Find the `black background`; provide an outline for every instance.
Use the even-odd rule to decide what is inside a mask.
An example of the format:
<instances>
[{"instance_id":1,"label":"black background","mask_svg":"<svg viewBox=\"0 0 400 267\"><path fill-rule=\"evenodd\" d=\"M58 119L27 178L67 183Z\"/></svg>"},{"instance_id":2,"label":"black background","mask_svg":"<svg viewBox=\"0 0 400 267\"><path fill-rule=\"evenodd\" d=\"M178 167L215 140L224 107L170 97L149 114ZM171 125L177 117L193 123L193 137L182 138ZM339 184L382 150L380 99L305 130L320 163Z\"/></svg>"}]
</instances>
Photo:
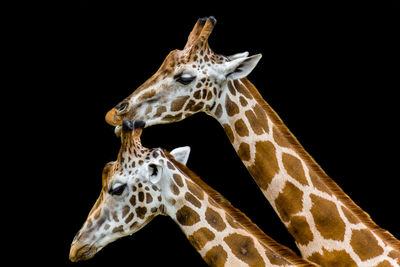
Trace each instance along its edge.
<instances>
[{"instance_id":1,"label":"black background","mask_svg":"<svg viewBox=\"0 0 400 267\"><path fill-rule=\"evenodd\" d=\"M50 10L44 20L38 14L35 19L42 21L43 28L31 26L28 20L24 25L27 32L25 53L34 59L28 63L33 83L29 94L25 96L34 106L23 113L31 119L30 131L40 133L40 138L34 140L30 160L35 162L34 177L41 177L38 189L23 206L29 211L31 221L23 221L23 225L36 225L29 231L23 230L17 241L18 250L29 251L29 261L52 263L56 266L73 265L68 259L70 242L83 223L101 188L101 170L106 163L116 159L120 142L104 119L106 112L127 96L155 72L171 49L182 49L195 22L200 17L214 15L218 22L209 40L210 47L217 53L227 55L248 51L252 54L262 53L263 57L249 77L265 99L279 115L309 153L349 196L372 217L377 224L400 238L398 210L398 156L392 152L398 147L397 108L398 73L392 64L399 65L394 58L394 14L373 6L364 5L275 2L231 2L217 8L215 4L201 1L180 3L146 3L114 4L96 1L82 1L71 9L59 7ZM266 233L279 242L297 251L293 241L239 159L218 122L204 114L197 114L181 122L146 128L141 141L147 147L161 147L171 150L176 147L189 145L192 149L187 166L245 213ZM89 261L73 264L77 266L119 265L123 264L156 266L162 264L177 266L205 266L200 257L171 219L159 216L138 233L110 244ZM39 61L47 65L42 69L35 65ZM42 240L46 245L38 245Z\"/></svg>"}]
</instances>

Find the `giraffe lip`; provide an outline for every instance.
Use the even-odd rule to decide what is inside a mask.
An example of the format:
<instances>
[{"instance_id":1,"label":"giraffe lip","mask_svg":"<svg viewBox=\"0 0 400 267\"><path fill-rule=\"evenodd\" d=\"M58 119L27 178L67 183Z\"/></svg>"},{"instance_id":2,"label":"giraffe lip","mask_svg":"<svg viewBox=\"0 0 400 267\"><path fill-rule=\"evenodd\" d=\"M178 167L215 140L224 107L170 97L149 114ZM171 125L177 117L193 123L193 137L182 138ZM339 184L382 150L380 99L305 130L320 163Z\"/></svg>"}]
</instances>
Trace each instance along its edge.
<instances>
[{"instance_id":1,"label":"giraffe lip","mask_svg":"<svg viewBox=\"0 0 400 267\"><path fill-rule=\"evenodd\" d=\"M91 259L97 253L98 249L95 245L86 245L88 244L79 247L78 244L73 244L71 247L69 258L71 262L75 262L85 260Z\"/></svg>"}]
</instances>

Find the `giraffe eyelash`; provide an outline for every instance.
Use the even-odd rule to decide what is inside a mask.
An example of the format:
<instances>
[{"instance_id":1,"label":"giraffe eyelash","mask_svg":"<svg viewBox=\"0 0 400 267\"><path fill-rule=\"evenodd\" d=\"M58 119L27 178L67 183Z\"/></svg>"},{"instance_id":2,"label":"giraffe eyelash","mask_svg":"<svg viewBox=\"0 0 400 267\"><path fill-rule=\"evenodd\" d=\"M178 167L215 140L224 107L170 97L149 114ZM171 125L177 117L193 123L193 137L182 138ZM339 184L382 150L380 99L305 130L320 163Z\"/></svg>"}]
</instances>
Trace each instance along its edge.
<instances>
[{"instance_id":1,"label":"giraffe eyelash","mask_svg":"<svg viewBox=\"0 0 400 267\"><path fill-rule=\"evenodd\" d=\"M151 98L145 101L148 103L151 104L157 102L158 102L161 97L159 96Z\"/></svg>"},{"instance_id":2,"label":"giraffe eyelash","mask_svg":"<svg viewBox=\"0 0 400 267\"><path fill-rule=\"evenodd\" d=\"M196 77L186 73L181 73L176 75L175 74L174 78L176 81L184 85L187 85L191 83Z\"/></svg>"},{"instance_id":3,"label":"giraffe eyelash","mask_svg":"<svg viewBox=\"0 0 400 267\"><path fill-rule=\"evenodd\" d=\"M125 184L115 183L117 184L115 184L109 189L108 193L112 195L121 195L124 191L127 185Z\"/></svg>"}]
</instances>

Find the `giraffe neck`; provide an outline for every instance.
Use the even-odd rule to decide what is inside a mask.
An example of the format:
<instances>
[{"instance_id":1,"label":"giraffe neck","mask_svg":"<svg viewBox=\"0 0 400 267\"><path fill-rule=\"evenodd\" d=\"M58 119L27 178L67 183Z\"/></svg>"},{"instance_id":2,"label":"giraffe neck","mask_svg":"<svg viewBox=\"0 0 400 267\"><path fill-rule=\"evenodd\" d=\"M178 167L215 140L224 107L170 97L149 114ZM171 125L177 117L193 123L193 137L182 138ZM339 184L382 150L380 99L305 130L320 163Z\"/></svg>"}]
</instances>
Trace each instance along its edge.
<instances>
[{"instance_id":1,"label":"giraffe neck","mask_svg":"<svg viewBox=\"0 0 400 267\"><path fill-rule=\"evenodd\" d=\"M206 184L197 176L183 165L168 156L175 166L170 184L166 185L173 192L166 196L166 212L179 226L193 246L210 266L240 266L244 265L255 266L316 266L301 258L289 249L277 243L265 234L242 213L236 209L222 196Z\"/></svg>"},{"instance_id":2,"label":"giraffe neck","mask_svg":"<svg viewBox=\"0 0 400 267\"><path fill-rule=\"evenodd\" d=\"M387 261L400 264L400 242L389 233L378 227L363 210L356 205L326 174L304 149L273 110L263 99L255 87L246 78L228 82L210 115L216 118L223 127L235 150L282 221L295 240L303 256L321 264L329 264L332 260L362 264L371 259L380 262Z\"/></svg>"}]
</instances>

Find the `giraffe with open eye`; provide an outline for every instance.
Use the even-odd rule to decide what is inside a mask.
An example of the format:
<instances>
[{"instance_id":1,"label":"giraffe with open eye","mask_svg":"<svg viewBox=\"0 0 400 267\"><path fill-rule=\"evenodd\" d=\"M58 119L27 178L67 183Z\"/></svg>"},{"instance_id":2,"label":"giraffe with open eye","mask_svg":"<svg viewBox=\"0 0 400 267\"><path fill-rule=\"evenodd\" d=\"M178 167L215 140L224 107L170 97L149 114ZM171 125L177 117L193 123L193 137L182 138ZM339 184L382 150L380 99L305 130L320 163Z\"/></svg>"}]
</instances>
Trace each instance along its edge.
<instances>
[{"instance_id":1,"label":"giraffe with open eye","mask_svg":"<svg viewBox=\"0 0 400 267\"><path fill-rule=\"evenodd\" d=\"M100 250L110 243L124 236L130 235L138 231L158 215L168 216L176 222L191 244L200 254L206 263L212 266L317 266L298 256L291 250L277 243L264 233L245 215L235 208L217 192L207 185L196 175L185 166L190 152L190 147L181 147L169 152L160 148L150 149L142 147L140 139L144 122L140 121L133 122L125 120L122 126L121 138L122 144L116 161L108 163L103 170L102 182L103 186L99 197L89 214L84 224L72 242L70 253L70 261L86 260L91 258Z\"/></svg>"},{"instance_id":2,"label":"giraffe with open eye","mask_svg":"<svg viewBox=\"0 0 400 267\"><path fill-rule=\"evenodd\" d=\"M146 121L146 126L180 121L197 112L204 112L214 118L221 124L238 155L277 214L294 239L303 257L322 265L333 266L347 265L370 266L400 266L400 241L387 231L381 228L358 206L341 189L321 168L305 150L247 77L255 67L261 58L261 54L249 56L248 51L227 57L214 53L208 45L208 39L216 23L215 17L198 19L183 50L173 50L167 57L157 72L142 85L107 113L106 120L110 125L116 126L117 133L123 119L140 120Z\"/></svg>"}]
</instances>

